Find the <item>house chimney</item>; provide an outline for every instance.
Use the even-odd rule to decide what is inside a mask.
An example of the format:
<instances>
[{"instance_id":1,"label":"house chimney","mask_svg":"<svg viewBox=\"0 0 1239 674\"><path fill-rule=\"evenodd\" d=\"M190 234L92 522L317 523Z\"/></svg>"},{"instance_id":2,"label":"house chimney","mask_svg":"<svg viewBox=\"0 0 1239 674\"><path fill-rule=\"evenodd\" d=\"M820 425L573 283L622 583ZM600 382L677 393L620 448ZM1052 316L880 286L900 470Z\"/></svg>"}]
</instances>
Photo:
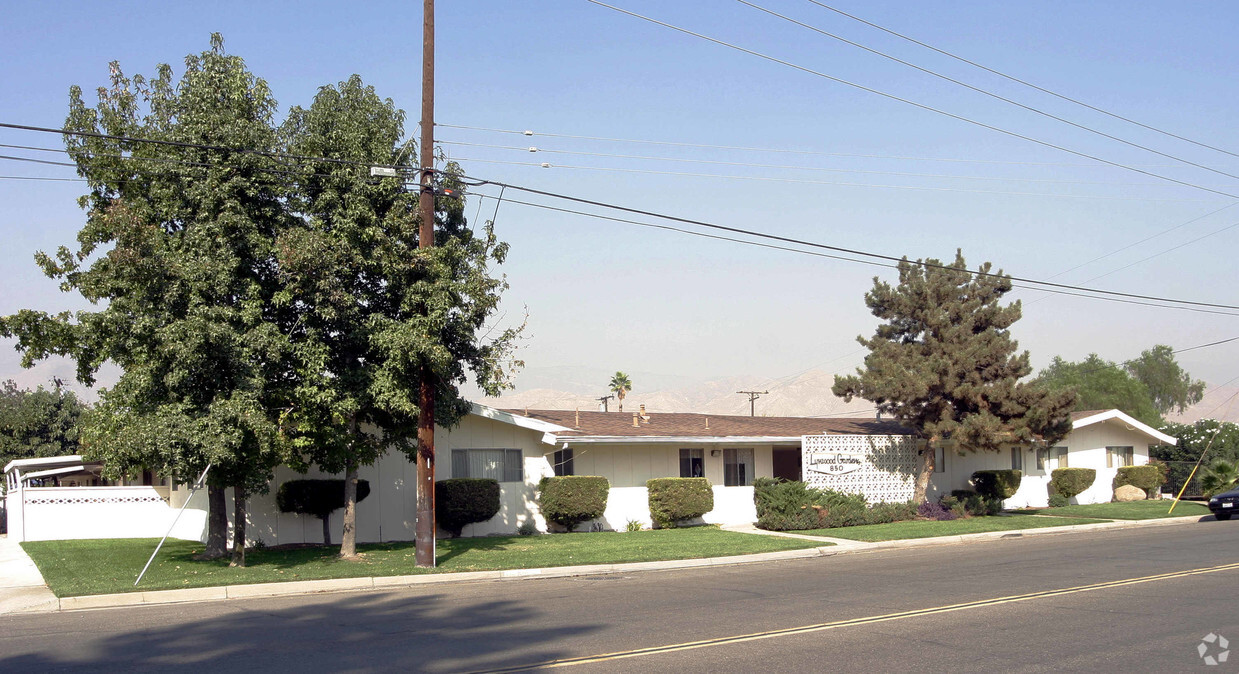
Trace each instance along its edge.
<instances>
[{"instance_id":1,"label":"house chimney","mask_svg":"<svg viewBox=\"0 0 1239 674\"><path fill-rule=\"evenodd\" d=\"M634 427L639 427L639 417L637 413L633 414L632 422Z\"/></svg>"},{"instance_id":2,"label":"house chimney","mask_svg":"<svg viewBox=\"0 0 1239 674\"><path fill-rule=\"evenodd\" d=\"M705 427L708 431L709 427L709 418L707 417L705 417Z\"/></svg>"}]
</instances>

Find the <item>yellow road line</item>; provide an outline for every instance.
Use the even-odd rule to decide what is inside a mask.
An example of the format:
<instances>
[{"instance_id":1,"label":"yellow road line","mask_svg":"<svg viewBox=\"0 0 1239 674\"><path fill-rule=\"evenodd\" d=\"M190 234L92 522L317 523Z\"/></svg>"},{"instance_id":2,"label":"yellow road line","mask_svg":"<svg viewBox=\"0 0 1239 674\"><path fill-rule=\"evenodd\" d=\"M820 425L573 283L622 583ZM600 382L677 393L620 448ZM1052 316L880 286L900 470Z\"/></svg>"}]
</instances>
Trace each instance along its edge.
<instances>
[{"instance_id":1,"label":"yellow road line","mask_svg":"<svg viewBox=\"0 0 1239 674\"><path fill-rule=\"evenodd\" d=\"M675 652L824 631L846 627L864 625L1039 599L1048 598L1225 571L1239 570L1239 562L1222 565L1153 575L1003 597L992 598L956 604L802 626L775 630L602 654L562 659L489 670L484 670L484 674L494 674L564 667Z\"/></svg>"}]
</instances>

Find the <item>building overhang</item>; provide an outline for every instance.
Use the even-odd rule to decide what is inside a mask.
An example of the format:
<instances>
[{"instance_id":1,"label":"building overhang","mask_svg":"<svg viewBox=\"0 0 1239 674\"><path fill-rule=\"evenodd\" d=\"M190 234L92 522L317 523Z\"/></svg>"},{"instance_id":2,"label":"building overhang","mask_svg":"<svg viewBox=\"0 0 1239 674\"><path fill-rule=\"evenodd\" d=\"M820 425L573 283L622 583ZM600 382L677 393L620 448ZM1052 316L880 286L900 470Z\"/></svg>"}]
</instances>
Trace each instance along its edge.
<instances>
[{"instance_id":1,"label":"building overhang","mask_svg":"<svg viewBox=\"0 0 1239 674\"><path fill-rule=\"evenodd\" d=\"M1177 444L1177 439L1155 429L1116 409L1110 409L1073 421L1073 431L1081 428L1100 423L1111 422L1122 423L1129 430L1141 433L1163 444L1173 445Z\"/></svg>"}]
</instances>

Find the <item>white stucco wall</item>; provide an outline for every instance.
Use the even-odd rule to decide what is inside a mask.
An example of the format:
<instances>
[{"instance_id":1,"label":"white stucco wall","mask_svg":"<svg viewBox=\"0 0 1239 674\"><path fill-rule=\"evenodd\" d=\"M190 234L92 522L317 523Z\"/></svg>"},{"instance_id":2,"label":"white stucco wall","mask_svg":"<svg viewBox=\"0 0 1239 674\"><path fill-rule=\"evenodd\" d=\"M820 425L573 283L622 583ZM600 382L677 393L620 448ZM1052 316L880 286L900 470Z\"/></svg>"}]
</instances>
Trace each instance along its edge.
<instances>
[{"instance_id":1,"label":"white stucco wall","mask_svg":"<svg viewBox=\"0 0 1239 674\"><path fill-rule=\"evenodd\" d=\"M1148 464L1149 436L1127 428L1120 419L1093 424L1074 430L1055 447L1068 447L1068 466L1079 468L1091 468L1097 471L1095 481L1089 489L1072 499L1072 503L1085 504L1110 502L1113 495L1112 482L1117 473L1117 467L1107 467L1106 446L1133 446L1133 465ZM970 480L972 473L978 470L1005 469L1012 468L1010 451L959 454L949 449L945 453L945 471L933 475L929 497L935 499L955 489L971 489ZM1052 452L1043 470L1036 467L1036 453L1025 447L1022 452L1024 474L1017 495L1004 502L1006 508L1043 507L1048 505L1048 489L1052 470L1059 467L1056 454Z\"/></svg>"},{"instance_id":2,"label":"white stucco wall","mask_svg":"<svg viewBox=\"0 0 1239 674\"><path fill-rule=\"evenodd\" d=\"M74 539L131 538L163 537L177 514L155 488L148 486L124 487L38 487L13 490L7 496L9 516L9 536L18 541Z\"/></svg>"}]
</instances>

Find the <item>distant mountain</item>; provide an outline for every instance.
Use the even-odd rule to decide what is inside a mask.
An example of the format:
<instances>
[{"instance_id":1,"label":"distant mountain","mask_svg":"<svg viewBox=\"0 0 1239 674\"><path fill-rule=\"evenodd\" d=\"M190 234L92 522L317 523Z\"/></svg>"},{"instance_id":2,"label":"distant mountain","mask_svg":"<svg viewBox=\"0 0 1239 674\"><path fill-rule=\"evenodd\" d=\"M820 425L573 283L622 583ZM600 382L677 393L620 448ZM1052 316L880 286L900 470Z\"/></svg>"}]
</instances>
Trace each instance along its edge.
<instances>
[{"instance_id":1,"label":"distant mountain","mask_svg":"<svg viewBox=\"0 0 1239 674\"><path fill-rule=\"evenodd\" d=\"M736 393L741 390L770 391L756 399L755 413L764 416L846 416L865 417L874 415L874 406L866 400L857 400L847 403L832 393L833 374L813 369L789 380L770 383L755 377L734 377L692 385L648 391L637 389L626 395L624 411L637 411L643 403L648 412L690 412L732 415L749 414L748 396ZM522 409L597 410L600 404L597 399L602 393L586 394L553 388L533 388L506 394L498 398L474 398L477 402L493 407ZM616 401L611 400L608 407L613 411L619 408ZM640 380L633 376L634 383L640 384Z\"/></svg>"},{"instance_id":2,"label":"distant mountain","mask_svg":"<svg viewBox=\"0 0 1239 674\"><path fill-rule=\"evenodd\" d=\"M1192 423L1203 418L1208 418L1239 423L1239 387L1220 387L1208 392L1200 402L1190 407L1181 414L1170 414L1166 416L1166 420L1181 423Z\"/></svg>"}]
</instances>

